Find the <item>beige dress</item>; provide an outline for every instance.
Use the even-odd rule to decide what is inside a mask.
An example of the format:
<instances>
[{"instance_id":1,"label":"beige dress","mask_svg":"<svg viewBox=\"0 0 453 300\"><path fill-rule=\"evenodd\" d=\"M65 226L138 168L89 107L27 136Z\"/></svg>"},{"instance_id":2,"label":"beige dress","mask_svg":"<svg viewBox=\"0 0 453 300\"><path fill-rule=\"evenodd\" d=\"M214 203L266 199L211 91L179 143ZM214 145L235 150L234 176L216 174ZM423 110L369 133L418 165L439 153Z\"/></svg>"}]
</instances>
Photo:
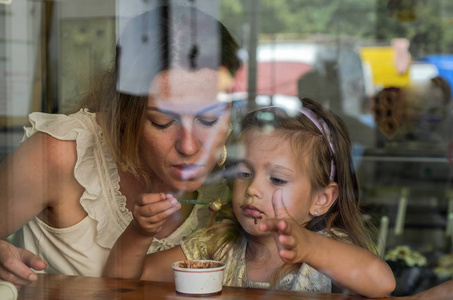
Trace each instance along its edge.
<instances>
[{"instance_id":1,"label":"beige dress","mask_svg":"<svg viewBox=\"0 0 453 300\"><path fill-rule=\"evenodd\" d=\"M82 110L70 116L54 114L34 113L28 115L32 126L25 129L24 141L36 132L43 132L61 140L75 140L77 147L77 160L74 172L75 177L85 190L79 201L88 215L82 221L68 228L54 228L49 226L37 217L28 222L17 235L19 247L27 249L40 256L47 262L48 266L44 273L59 273L69 275L100 276L104 265L111 249L115 242L133 218L131 213L126 207L126 199L119 190L119 176L117 167L104 142L102 131L96 122L96 116L86 110ZM190 215L182 225L167 238L154 240L149 249L148 253L169 249L181 243L184 238L188 236L198 228L205 226L212 213L205 206L195 206ZM225 200L228 194L228 189L225 182L221 180L218 184L201 187L198 192L200 198L221 198Z\"/></svg>"},{"instance_id":2,"label":"beige dress","mask_svg":"<svg viewBox=\"0 0 453 300\"><path fill-rule=\"evenodd\" d=\"M253 282L247 279L245 258L245 254L247 243L247 239L242 236L226 253L222 249L220 252L223 257L222 262L225 262L224 286L250 287L257 288L269 288L269 282ZM332 285L330 278L324 275L308 265L303 263L297 273L291 273L282 278L276 288L280 290L303 291L331 293ZM186 240L180 245L187 259L211 259L206 252L206 246L210 241L210 234L202 234L204 230L199 230Z\"/></svg>"}]
</instances>

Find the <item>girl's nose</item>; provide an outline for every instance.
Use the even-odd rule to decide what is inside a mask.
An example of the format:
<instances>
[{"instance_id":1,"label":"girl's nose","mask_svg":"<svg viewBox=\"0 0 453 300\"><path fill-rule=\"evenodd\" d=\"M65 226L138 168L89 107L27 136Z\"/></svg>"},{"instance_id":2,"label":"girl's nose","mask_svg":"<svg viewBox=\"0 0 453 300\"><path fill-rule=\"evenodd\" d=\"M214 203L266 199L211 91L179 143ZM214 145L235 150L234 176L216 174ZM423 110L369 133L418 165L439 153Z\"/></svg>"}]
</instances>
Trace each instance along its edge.
<instances>
[{"instance_id":1,"label":"girl's nose","mask_svg":"<svg viewBox=\"0 0 453 300\"><path fill-rule=\"evenodd\" d=\"M181 125L180 134L179 140L178 140L176 144L176 148L178 152L185 156L190 156L195 154L198 152L200 143L199 143L192 127L190 126Z\"/></svg>"},{"instance_id":2,"label":"girl's nose","mask_svg":"<svg viewBox=\"0 0 453 300\"><path fill-rule=\"evenodd\" d=\"M257 178L255 177L250 180L250 183L246 190L246 194L247 198L253 197L255 198L262 199L263 195L263 194L259 187L261 185L257 182Z\"/></svg>"}]
</instances>

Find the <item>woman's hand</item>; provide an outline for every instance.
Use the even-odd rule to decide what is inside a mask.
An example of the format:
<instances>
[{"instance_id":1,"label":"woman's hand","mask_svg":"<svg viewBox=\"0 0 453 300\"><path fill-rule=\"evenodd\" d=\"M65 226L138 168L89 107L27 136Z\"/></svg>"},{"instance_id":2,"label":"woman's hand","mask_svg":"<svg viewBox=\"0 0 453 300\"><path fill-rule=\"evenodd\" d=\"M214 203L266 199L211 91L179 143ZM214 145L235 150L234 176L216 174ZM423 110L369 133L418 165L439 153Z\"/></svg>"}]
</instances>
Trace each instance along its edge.
<instances>
[{"instance_id":1,"label":"woman's hand","mask_svg":"<svg viewBox=\"0 0 453 300\"><path fill-rule=\"evenodd\" d=\"M272 232L275 238L281 259L286 263L293 263L304 262L307 254L307 248L309 236L307 236L307 229L297 223L289 214L283 202L281 190L276 190L273 195L272 202L275 214L275 219L269 219L262 221L259 225L259 229L263 232Z\"/></svg>"},{"instance_id":2,"label":"woman's hand","mask_svg":"<svg viewBox=\"0 0 453 300\"><path fill-rule=\"evenodd\" d=\"M44 270L47 265L40 257L27 250L22 249L14 246L5 241L0 240L0 280L9 281L18 287L29 284L37 280L37 276L31 268L38 270Z\"/></svg>"},{"instance_id":3,"label":"woman's hand","mask_svg":"<svg viewBox=\"0 0 453 300\"><path fill-rule=\"evenodd\" d=\"M181 206L178 202L172 195L160 193L158 194L142 194L136 201L132 212L134 219L132 222L137 231L143 235L154 236L161 230L163 224L171 214L178 210Z\"/></svg>"},{"instance_id":4,"label":"woman's hand","mask_svg":"<svg viewBox=\"0 0 453 300\"><path fill-rule=\"evenodd\" d=\"M137 279L141 278L144 268L146 254L154 237L161 229L167 218L181 207L179 203L172 195L160 193L158 194L143 194L136 200L132 212L134 219L121 235L112 249L104 269L104 276L116 278L132 278Z\"/></svg>"}]
</instances>

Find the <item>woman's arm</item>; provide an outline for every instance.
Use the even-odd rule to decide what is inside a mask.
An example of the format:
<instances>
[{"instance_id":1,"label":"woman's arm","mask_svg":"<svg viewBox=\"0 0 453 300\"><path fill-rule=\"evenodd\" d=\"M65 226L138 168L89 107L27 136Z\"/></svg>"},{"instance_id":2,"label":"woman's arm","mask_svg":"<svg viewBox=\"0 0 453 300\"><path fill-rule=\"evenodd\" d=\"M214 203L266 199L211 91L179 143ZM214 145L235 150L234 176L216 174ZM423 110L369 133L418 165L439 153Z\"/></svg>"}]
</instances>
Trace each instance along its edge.
<instances>
[{"instance_id":1,"label":"woman's arm","mask_svg":"<svg viewBox=\"0 0 453 300\"><path fill-rule=\"evenodd\" d=\"M48 184L48 174L49 168L43 160L50 159L49 149L47 139L44 134L35 134L28 140L21 145L0 164L0 189L3 191L0 194L0 238L3 239L15 232L30 220L36 216L46 208L50 201L50 192Z\"/></svg>"},{"instance_id":2,"label":"woman's arm","mask_svg":"<svg viewBox=\"0 0 453 300\"><path fill-rule=\"evenodd\" d=\"M175 261L185 259L185 257L180 247L176 247L172 249L147 255L146 254L155 236L161 229L168 216L172 214L180 208L180 204L171 195L157 194L144 194L138 198L134 206L133 213L134 219L116 242L109 256L104 269L104 276L118 278L127 278L162 281L173 281L171 263Z\"/></svg>"},{"instance_id":3,"label":"woman's arm","mask_svg":"<svg viewBox=\"0 0 453 300\"><path fill-rule=\"evenodd\" d=\"M74 142L66 141L60 141L42 133L37 133L21 145L0 164L0 223L0 239L4 239L22 227L30 220L50 207L57 207L58 201L65 199L64 194L75 194L71 192L79 192L79 185L77 185L73 175L73 170L76 159L76 150ZM9 281L17 285L23 285L37 279L31 268L39 270L46 268L46 264L37 256L28 251L15 247L2 240L0 246L0 279ZM57 220L60 215L53 213ZM66 220L71 218L67 215Z\"/></svg>"}]
</instances>

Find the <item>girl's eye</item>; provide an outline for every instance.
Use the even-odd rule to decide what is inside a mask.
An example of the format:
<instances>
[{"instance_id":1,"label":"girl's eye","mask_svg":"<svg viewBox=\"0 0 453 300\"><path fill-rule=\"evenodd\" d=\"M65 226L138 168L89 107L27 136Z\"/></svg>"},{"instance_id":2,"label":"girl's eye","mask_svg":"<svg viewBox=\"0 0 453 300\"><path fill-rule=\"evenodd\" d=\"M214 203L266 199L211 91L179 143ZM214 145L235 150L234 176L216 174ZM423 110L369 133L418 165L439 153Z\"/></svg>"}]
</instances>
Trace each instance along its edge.
<instances>
[{"instance_id":1,"label":"girl's eye","mask_svg":"<svg viewBox=\"0 0 453 300\"><path fill-rule=\"evenodd\" d=\"M172 120L168 122L163 124L158 123L151 121L152 125L158 129L165 129L171 126L175 121L176 120Z\"/></svg>"},{"instance_id":2,"label":"girl's eye","mask_svg":"<svg viewBox=\"0 0 453 300\"><path fill-rule=\"evenodd\" d=\"M236 178L241 179L247 179L251 177L251 174L247 172L237 172L236 174Z\"/></svg>"},{"instance_id":3,"label":"girl's eye","mask_svg":"<svg viewBox=\"0 0 453 300\"><path fill-rule=\"evenodd\" d=\"M271 177L270 179L273 184L280 185L284 185L288 183L288 181L280 179L275 177Z\"/></svg>"}]
</instances>

